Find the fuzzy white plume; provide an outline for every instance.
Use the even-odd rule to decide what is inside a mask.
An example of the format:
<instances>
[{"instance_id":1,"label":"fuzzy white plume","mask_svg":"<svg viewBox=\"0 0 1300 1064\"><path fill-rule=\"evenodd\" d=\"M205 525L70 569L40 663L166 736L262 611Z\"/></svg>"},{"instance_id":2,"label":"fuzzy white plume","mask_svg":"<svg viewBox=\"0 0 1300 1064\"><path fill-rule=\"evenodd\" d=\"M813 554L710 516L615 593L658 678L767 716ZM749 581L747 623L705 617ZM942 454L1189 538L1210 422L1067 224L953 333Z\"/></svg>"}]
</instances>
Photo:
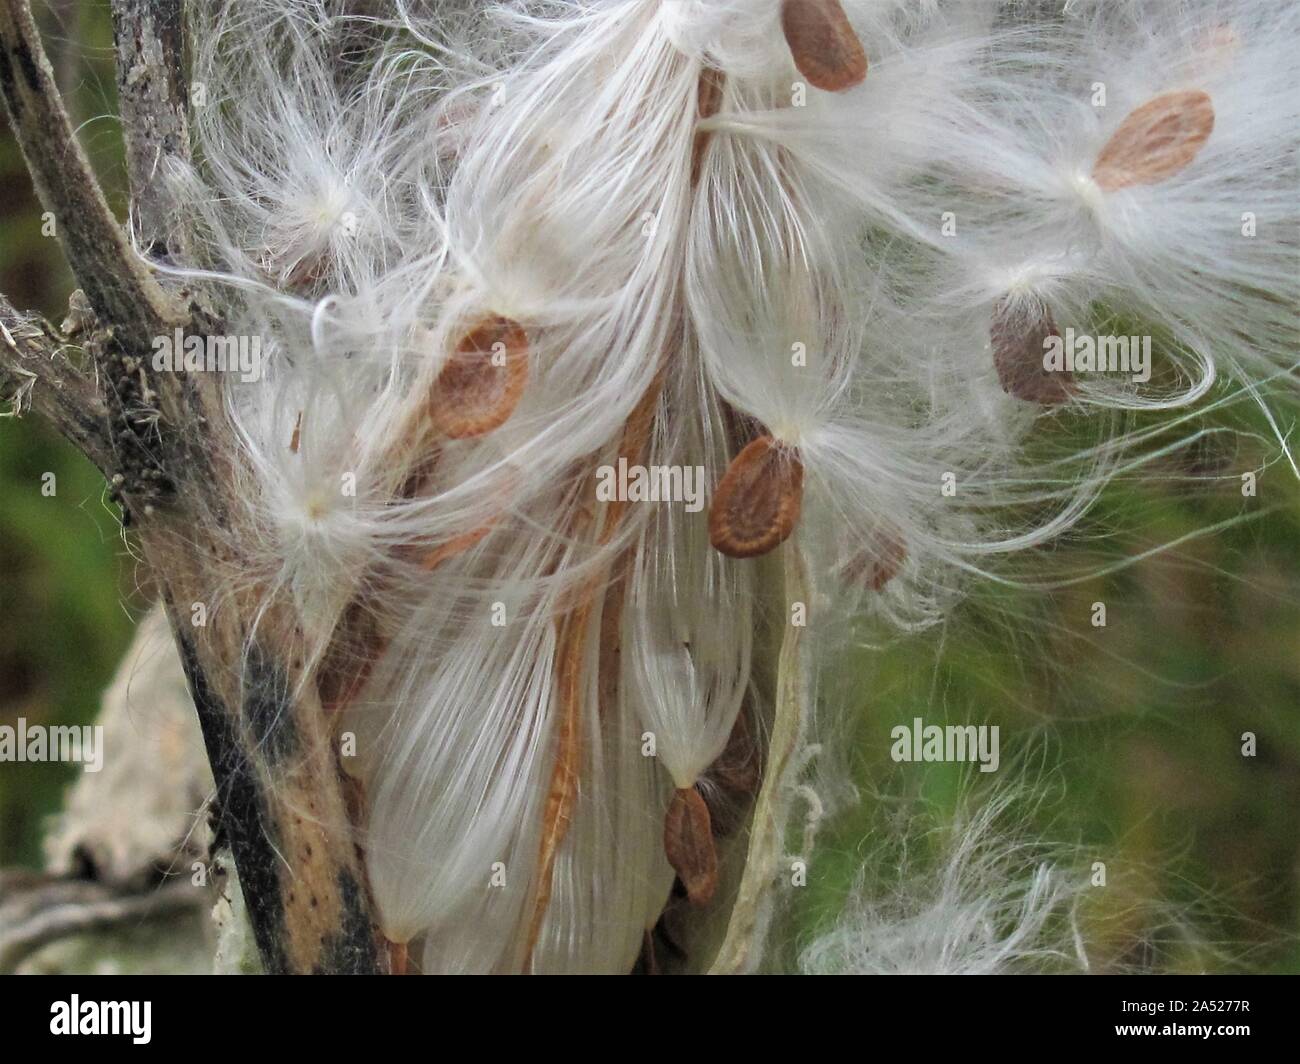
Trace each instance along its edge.
<instances>
[{"instance_id":1,"label":"fuzzy white plume","mask_svg":"<svg viewBox=\"0 0 1300 1064\"><path fill-rule=\"evenodd\" d=\"M940 850L938 858L928 862L905 849L899 858L897 837L878 847L875 859L859 877L834 926L800 950L800 967L806 974L891 974L984 975L1041 972L1088 972L1091 966L1079 927L1079 911L1089 888L1086 867L1068 850L1050 847L1007 828L1008 808L1015 798L1006 790L974 811L968 810L942 829L927 828L923 815L891 824L889 830L919 849L929 842Z\"/></svg>"}]
</instances>

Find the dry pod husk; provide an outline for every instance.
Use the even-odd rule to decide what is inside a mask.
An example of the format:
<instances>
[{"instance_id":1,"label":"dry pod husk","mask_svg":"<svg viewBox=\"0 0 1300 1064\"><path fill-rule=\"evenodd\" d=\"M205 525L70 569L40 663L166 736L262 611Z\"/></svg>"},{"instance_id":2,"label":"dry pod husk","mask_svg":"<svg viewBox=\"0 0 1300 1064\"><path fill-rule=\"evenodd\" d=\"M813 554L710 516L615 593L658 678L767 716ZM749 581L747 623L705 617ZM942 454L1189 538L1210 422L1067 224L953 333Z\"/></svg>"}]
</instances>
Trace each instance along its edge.
<instances>
[{"instance_id":1,"label":"dry pod husk","mask_svg":"<svg viewBox=\"0 0 1300 1064\"><path fill-rule=\"evenodd\" d=\"M709 767L699 788L709 812L713 832L716 838L725 838L741 827L762 782L762 765L760 744L748 720L748 708L741 708L723 751Z\"/></svg>"}]
</instances>

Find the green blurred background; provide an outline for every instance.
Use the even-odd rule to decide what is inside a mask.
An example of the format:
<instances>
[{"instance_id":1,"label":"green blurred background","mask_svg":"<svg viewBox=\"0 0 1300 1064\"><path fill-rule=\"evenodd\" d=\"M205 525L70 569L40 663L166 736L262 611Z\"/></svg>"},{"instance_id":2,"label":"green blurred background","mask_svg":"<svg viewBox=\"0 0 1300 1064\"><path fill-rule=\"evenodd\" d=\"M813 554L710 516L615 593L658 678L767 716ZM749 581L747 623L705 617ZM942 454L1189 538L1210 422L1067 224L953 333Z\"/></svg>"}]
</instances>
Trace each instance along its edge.
<instances>
[{"instance_id":1,"label":"green blurred background","mask_svg":"<svg viewBox=\"0 0 1300 1064\"><path fill-rule=\"evenodd\" d=\"M1096 571L1233 518L1246 520L1122 568L1045 593L988 586L977 594L943 627L916 637L883 637L881 646L860 652L852 682L863 703L853 734L841 737L865 793L920 797L941 822L958 804L965 769L944 765L898 767L889 762L889 729L922 715L927 723L974 722L1001 726L1004 763L1018 756L1042 778L1048 797L1020 810L1045 835L1084 843L1121 873L1111 894L1116 912L1150 897L1193 907L1199 933L1219 951L1187 946L1159 958L1166 969L1300 972L1300 485L1284 462L1263 471L1255 499L1242 498L1239 475L1276 457L1264 419L1239 402L1205 423L1242 428L1249 436L1217 436L1178 450L1149 471L1154 478L1116 483L1077 533L1035 561L1044 582ZM36 419L0 419L0 723L89 723L144 604L138 571L97 472ZM46 34L86 145L120 212L123 180L111 68L111 37L106 5L69 0L41 10ZM7 129L0 142L0 287L18 306L61 319L72 284L54 240L41 235L40 210ZM876 797L825 825L795 914L796 942L832 919L861 862L881 802ZM42 827L78 770L67 765L0 765L0 866L39 866ZM1107 627L1090 625L1092 602L1107 603ZM1242 757L1241 735L1257 735L1258 756ZM47 471L58 478L53 498L40 492ZM1294 420L1295 406L1276 408L1284 425ZM1068 445L1069 424L1060 426L1055 446Z\"/></svg>"},{"instance_id":2,"label":"green blurred background","mask_svg":"<svg viewBox=\"0 0 1300 1064\"><path fill-rule=\"evenodd\" d=\"M33 724L89 722L97 711L99 698L130 639L133 619L145 603L131 593L138 574L121 535L116 507L108 502L103 478L80 454L36 418L0 418L0 723L13 724L20 715ZM122 209L124 177L116 112L108 4L64 0L38 9L38 17L74 122L118 210ZM54 238L42 235L42 214L18 149L4 121L0 119L0 288L20 310L39 310L57 324L64 317L73 283ZM59 807L61 792L81 769L69 765L8 763L0 767L0 865L38 865L43 819ZM43 474L54 473L56 493L50 498L41 491Z\"/></svg>"}]
</instances>

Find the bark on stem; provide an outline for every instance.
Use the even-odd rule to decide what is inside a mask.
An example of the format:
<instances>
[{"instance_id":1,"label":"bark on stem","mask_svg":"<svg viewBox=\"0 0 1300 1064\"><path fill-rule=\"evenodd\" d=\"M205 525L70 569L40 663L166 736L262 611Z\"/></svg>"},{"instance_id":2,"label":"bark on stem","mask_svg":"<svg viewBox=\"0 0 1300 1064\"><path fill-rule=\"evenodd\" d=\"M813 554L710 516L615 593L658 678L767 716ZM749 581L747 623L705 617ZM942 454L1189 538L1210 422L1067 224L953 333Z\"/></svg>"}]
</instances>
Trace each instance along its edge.
<instances>
[{"instance_id":1,"label":"bark on stem","mask_svg":"<svg viewBox=\"0 0 1300 1064\"><path fill-rule=\"evenodd\" d=\"M184 73L184 0L113 0L112 7L119 101L133 205L133 221L145 253L166 260L183 251L173 223L175 204L163 178L169 160L188 161L190 154L188 123L188 88Z\"/></svg>"},{"instance_id":2,"label":"bark on stem","mask_svg":"<svg viewBox=\"0 0 1300 1064\"><path fill-rule=\"evenodd\" d=\"M267 618L252 637L244 628L245 609L227 608L209 617L205 629L192 626L187 595L202 594L208 586L202 569L189 576L172 565L164 600L199 718L216 786L213 804L220 833L231 848L263 965L266 973L377 974L381 963L364 875L347 816L337 761L313 681L304 682L291 623ZM151 556L168 547L145 539Z\"/></svg>"}]
</instances>

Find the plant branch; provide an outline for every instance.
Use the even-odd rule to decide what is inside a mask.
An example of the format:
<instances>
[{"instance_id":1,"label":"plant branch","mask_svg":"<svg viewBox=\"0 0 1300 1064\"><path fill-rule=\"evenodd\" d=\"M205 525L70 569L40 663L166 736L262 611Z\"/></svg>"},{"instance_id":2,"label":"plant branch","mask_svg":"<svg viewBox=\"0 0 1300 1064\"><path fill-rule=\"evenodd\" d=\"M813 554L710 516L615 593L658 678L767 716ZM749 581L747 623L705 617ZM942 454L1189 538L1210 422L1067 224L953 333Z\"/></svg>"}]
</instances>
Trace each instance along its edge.
<instances>
[{"instance_id":1,"label":"plant branch","mask_svg":"<svg viewBox=\"0 0 1300 1064\"><path fill-rule=\"evenodd\" d=\"M147 254L167 260L182 251L175 223L175 204L163 177L168 160L189 161L190 153L188 122L188 90L184 70L184 0L113 0L112 7L120 110L132 198L133 223Z\"/></svg>"},{"instance_id":2,"label":"plant branch","mask_svg":"<svg viewBox=\"0 0 1300 1064\"><path fill-rule=\"evenodd\" d=\"M96 882L0 873L0 972L12 972L23 959L45 945L71 936L158 919L177 913L200 910L208 901L207 893L194 888L187 877L166 885L134 891Z\"/></svg>"},{"instance_id":3,"label":"plant branch","mask_svg":"<svg viewBox=\"0 0 1300 1064\"><path fill-rule=\"evenodd\" d=\"M216 786L212 804L220 831L233 854L263 966L268 973L377 974L381 963L364 870L354 843L336 755L314 684L304 681L286 624L270 617L252 638L243 627L247 609L217 610L202 630L188 623L189 586L183 565L172 565L165 602L202 729Z\"/></svg>"},{"instance_id":4,"label":"plant branch","mask_svg":"<svg viewBox=\"0 0 1300 1064\"><path fill-rule=\"evenodd\" d=\"M73 132L27 0L0 0L0 93L42 204L53 214L63 248L97 322L84 344L95 366L109 414L114 493L125 505L124 521L161 503L174 503L177 486L183 479L202 480L208 450L201 438L200 426L220 408L220 383L212 376L155 371L150 355L155 339L181 327L208 333L218 328L207 316L166 293L134 250L113 214Z\"/></svg>"},{"instance_id":5,"label":"plant branch","mask_svg":"<svg viewBox=\"0 0 1300 1064\"><path fill-rule=\"evenodd\" d=\"M11 405L11 416L19 416L30 409L49 422L107 476L111 475L112 451L108 428L108 410L95 381L73 365L65 353L65 344L41 318L19 312L0 294L0 400Z\"/></svg>"},{"instance_id":6,"label":"plant branch","mask_svg":"<svg viewBox=\"0 0 1300 1064\"><path fill-rule=\"evenodd\" d=\"M112 323L116 337L137 355L149 350L152 338L183 322L184 316L153 278L132 248L109 208L105 196L76 137L56 87L54 74L43 47L27 0L0 0L0 94L44 208L55 215L57 230L76 278L101 321Z\"/></svg>"}]
</instances>

